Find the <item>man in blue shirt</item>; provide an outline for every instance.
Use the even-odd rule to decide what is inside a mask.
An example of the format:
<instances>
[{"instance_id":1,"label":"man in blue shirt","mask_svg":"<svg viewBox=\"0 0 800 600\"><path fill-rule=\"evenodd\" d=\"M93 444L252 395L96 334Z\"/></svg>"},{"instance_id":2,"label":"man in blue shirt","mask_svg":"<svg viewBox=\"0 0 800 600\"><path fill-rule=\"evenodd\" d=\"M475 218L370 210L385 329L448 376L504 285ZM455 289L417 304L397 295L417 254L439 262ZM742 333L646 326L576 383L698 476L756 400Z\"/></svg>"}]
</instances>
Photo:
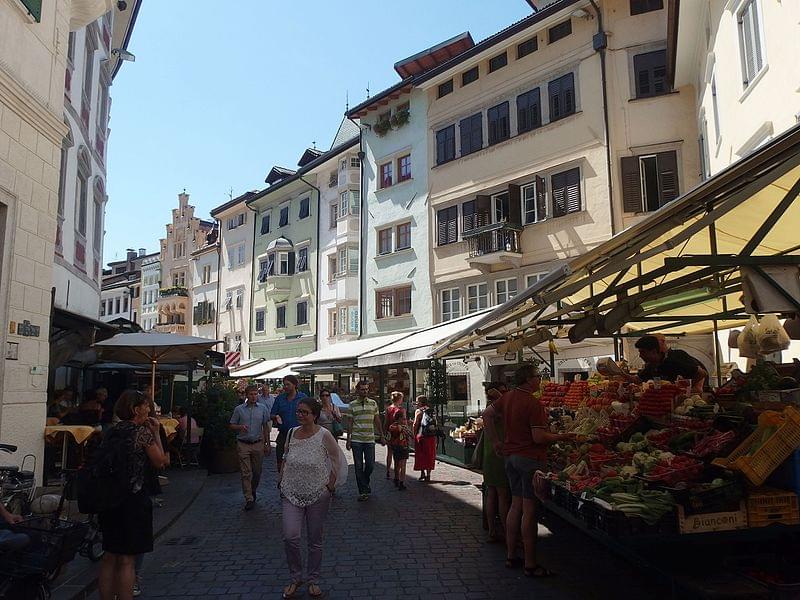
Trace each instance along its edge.
<instances>
[{"instance_id":1,"label":"man in blue shirt","mask_svg":"<svg viewBox=\"0 0 800 600\"><path fill-rule=\"evenodd\" d=\"M299 391L299 381L295 375L287 375L283 380L284 392L277 396L271 410L271 415L278 427L279 431L276 441L276 458L278 471L280 472L282 465L286 439L289 431L293 428L299 426L297 419L296 412L300 399L308 397L303 392Z\"/></svg>"},{"instance_id":2,"label":"man in blue shirt","mask_svg":"<svg viewBox=\"0 0 800 600\"><path fill-rule=\"evenodd\" d=\"M248 385L245 391L246 402L237 406L232 414L229 427L237 433L237 448L239 457L243 491L245 498L244 510L253 510L257 496L257 489L262 471L264 453L269 444L269 412L265 406L257 402L258 396L257 385Z\"/></svg>"}]
</instances>

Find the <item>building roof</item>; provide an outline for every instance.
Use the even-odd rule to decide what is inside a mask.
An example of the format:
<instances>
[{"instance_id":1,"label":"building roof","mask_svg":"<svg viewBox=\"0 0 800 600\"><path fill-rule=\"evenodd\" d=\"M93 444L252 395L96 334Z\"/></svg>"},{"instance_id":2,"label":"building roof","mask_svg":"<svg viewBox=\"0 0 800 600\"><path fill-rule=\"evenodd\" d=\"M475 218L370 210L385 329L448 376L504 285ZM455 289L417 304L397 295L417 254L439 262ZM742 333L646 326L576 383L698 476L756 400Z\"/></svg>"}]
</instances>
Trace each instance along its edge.
<instances>
[{"instance_id":1,"label":"building roof","mask_svg":"<svg viewBox=\"0 0 800 600\"><path fill-rule=\"evenodd\" d=\"M333 141L331 145L331 149L340 145L360 135L360 130L357 124L346 116L342 120Z\"/></svg>"},{"instance_id":2,"label":"building roof","mask_svg":"<svg viewBox=\"0 0 800 600\"><path fill-rule=\"evenodd\" d=\"M212 217L216 218L220 214L237 205L244 202L254 195L255 195L256 191L248 191L217 207L212 209L210 213Z\"/></svg>"},{"instance_id":3,"label":"building roof","mask_svg":"<svg viewBox=\"0 0 800 600\"><path fill-rule=\"evenodd\" d=\"M298 162L298 166L302 167L317 158L324 153L322 150L315 148L307 148Z\"/></svg>"},{"instance_id":4,"label":"building roof","mask_svg":"<svg viewBox=\"0 0 800 600\"><path fill-rule=\"evenodd\" d=\"M273 166L265 179L265 182L270 185L272 185L282 180L295 174L297 172L294 170L278 166Z\"/></svg>"},{"instance_id":5,"label":"building roof","mask_svg":"<svg viewBox=\"0 0 800 600\"><path fill-rule=\"evenodd\" d=\"M475 45L470 32L464 32L460 34L395 63L394 68L402 79L422 73L460 54Z\"/></svg>"},{"instance_id":6,"label":"building roof","mask_svg":"<svg viewBox=\"0 0 800 600\"><path fill-rule=\"evenodd\" d=\"M133 30L141 5L141 0L133 0L129 5L128 18L117 8L115 8L117 18L114 20L112 38L112 50L116 47L127 50ZM113 61L112 76L112 81L120 69L123 62L118 55L112 55L111 60ZM119 46L115 46L118 35L122 37L122 42ZM116 24L119 20L119 26Z\"/></svg>"}]
</instances>

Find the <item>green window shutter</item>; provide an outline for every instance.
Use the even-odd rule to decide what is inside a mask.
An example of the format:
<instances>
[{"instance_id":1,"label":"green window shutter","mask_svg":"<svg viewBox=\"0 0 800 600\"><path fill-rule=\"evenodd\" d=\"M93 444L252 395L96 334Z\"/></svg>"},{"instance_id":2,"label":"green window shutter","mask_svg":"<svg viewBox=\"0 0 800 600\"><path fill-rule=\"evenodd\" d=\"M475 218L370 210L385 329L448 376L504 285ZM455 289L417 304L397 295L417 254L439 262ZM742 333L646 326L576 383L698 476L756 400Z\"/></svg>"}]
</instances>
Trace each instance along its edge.
<instances>
[{"instance_id":1,"label":"green window shutter","mask_svg":"<svg viewBox=\"0 0 800 600\"><path fill-rule=\"evenodd\" d=\"M29 14L34 18L36 22L41 22L42 0L21 0L22 3L26 8Z\"/></svg>"},{"instance_id":2,"label":"green window shutter","mask_svg":"<svg viewBox=\"0 0 800 600\"><path fill-rule=\"evenodd\" d=\"M630 213L641 212L643 209L641 183L639 165L639 158L635 156L633 157L621 157L621 164L622 191L623 199L623 205L624 211Z\"/></svg>"}]
</instances>

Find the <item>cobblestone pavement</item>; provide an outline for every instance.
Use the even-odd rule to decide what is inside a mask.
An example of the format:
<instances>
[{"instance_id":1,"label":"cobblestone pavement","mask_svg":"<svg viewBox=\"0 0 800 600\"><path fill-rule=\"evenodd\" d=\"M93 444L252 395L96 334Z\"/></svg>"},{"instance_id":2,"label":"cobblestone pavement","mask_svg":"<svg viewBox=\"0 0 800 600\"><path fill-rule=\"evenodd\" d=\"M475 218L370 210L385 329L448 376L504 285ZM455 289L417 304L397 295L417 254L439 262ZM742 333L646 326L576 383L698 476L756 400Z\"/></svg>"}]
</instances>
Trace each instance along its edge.
<instances>
[{"instance_id":1,"label":"cobblestone pavement","mask_svg":"<svg viewBox=\"0 0 800 600\"><path fill-rule=\"evenodd\" d=\"M373 497L366 503L357 502L352 466L346 487L334 500L327 522L322 584L327 598L368 599L434 599L535 598L539 600L609 598L661 598L664 590L648 582L635 568L568 526L557 527L556 535L541 526L540 551L542 562L559 574L548 580L525 579L520 570L505 569L503 547L485 543L485 533L481 526L479 476L467 470L437 462L432 484L417 483L413 474L407 491L399 492L385 478L384 448L377 447L378 461L372 481ZM194 504L160 540L144 566L144 598L205 598L220 597L244 600L280 597L288 578L280 531L281 514L277 490L274 456L267 458L256 509L244 513L238 474L210 477ZM304 588L299 596L308 597Z\"/></svg>"}]
</instances>

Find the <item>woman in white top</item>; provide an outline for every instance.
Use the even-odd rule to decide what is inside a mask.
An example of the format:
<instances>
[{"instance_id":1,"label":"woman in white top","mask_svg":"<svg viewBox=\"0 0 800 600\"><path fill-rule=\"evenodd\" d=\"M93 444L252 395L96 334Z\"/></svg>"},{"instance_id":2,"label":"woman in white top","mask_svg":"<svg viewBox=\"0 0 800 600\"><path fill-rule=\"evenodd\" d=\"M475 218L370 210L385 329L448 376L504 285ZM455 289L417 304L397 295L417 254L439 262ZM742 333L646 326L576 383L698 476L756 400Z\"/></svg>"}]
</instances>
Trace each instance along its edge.
<instances>
[{"instance_id":1,"label":"woman in white top","mask_svg":"<svg viewBox=\"0 0 800 600\"><path fill-rule=\"evenodd\" d=\"M280 472L278 484L281 493L284 546L292 582L284 589L283 598L293 598L304 581L300 547L302 524L306 522L308 543L308 594L314 598L322 597L322 592L317 583L321 568L324 523L335 488L337 463L339 455L338 444L330 432L316 423L321 411L321 405L311 398L302 398L296 412L300 426L292 429L288 435L283 467Z\"/></svg>"}]
</instances>

